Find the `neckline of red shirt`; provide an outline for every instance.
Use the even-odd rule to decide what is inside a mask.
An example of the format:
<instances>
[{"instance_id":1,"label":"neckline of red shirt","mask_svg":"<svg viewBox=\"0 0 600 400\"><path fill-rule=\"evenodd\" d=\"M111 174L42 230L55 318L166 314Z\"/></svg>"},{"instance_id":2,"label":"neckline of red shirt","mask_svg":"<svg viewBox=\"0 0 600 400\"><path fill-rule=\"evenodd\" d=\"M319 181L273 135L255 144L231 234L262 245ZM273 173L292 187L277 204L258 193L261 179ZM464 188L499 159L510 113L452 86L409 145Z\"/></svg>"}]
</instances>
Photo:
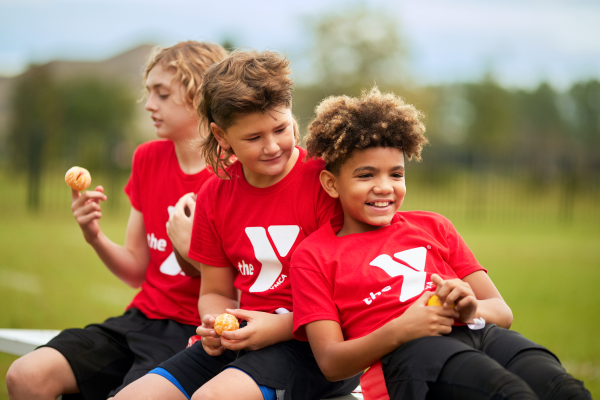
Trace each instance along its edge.
<instances>
[{"instance_id":1,"label":"neckline of red shirt","mask_svg":"<svg viewBox=\"0 0 600 400\"><path fill-rule=\"evenodd\" d=\"M299 151L299 156L294 166L286 176L276 183L270 186L263 188L256 187L249 184L244 176L241 163L237 160L233 166L231 176L232 180L236 180L237 182L244 191L250 194L260 196L265 196L270 195L282 189L295 179L304 163L304 159L306 155L306 150L297 145L296 147Z\"/></svg>"}]
</instances>

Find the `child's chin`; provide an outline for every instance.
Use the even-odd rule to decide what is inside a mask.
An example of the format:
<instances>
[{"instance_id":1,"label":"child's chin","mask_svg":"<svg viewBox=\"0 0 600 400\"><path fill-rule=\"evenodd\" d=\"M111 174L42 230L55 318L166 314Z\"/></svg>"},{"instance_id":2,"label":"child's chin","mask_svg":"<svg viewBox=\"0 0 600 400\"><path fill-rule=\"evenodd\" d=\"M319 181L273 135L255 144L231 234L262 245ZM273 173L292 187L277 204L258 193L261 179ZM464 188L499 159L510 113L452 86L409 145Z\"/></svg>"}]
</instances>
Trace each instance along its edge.
<instances>
[{"instance_id":1,"label":"child's chin","mask_svg":"<svg viewBox=\"0 0 600 400\"><path fill-rule=\"evenodd\" d=\"M390 225L393 218L393 214L389 216L383 216L376 218L374 218L367 222L368 224L379 227Z\"/></svg>"}]
</instances>

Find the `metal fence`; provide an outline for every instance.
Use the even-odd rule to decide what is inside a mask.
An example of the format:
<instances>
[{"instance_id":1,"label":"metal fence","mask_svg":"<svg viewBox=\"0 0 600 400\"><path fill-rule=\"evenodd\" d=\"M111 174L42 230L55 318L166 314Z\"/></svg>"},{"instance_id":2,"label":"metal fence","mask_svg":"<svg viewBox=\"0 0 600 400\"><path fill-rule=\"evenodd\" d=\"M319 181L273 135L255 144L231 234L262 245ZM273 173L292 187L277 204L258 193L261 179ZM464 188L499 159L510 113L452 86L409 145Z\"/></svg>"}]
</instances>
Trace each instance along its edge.
<instances>
[{"instance_id":1,"label":"metal fence","mask_svg":"<svg viewBox=\"0 0 600 400\"><path fill-rule=\"evenodd\" d=\"M521 221L544 221L560 223L587 222L597 222L600 229L600 174L591 173L575 175L571 174L558 174L542 182L526 170L516 167L499 169L479 165L475 168L466 168L462 165L450 164L443 167L408 163L406 180L407 191L402 210L423 210L437 212L453 220L468 220L486 222ZM45 172L40 190L40 207L35 213L41 215L70 215L71 192L64 182L64 171L50 169ZM35 212L27 209L27 185L24 177L16 176L5 170L0 172L0 216L18 215ZM92 185L104 185L108 200L103 206L103 213L127 215L130 208L129 200L122 190L128 178L124 175L111 177L94 174Z\"/></svg>"}]
</instances>

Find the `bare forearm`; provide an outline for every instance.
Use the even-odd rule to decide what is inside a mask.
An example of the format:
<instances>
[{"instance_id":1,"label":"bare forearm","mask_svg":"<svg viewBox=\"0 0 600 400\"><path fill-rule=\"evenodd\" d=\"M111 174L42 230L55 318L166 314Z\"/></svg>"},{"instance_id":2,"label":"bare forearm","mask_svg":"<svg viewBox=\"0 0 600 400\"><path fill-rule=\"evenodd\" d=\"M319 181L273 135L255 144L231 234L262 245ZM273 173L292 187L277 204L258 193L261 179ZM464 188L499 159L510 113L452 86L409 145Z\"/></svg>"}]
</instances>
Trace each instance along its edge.
<instances>
[{"instance_id":1,"label":"bare forearm","mask_svg":"<svg viewBox=\"0 0 600 400\"><path fill-rule=\"evenodd\" d=\"M511 327L513 319L512 311L504 301L500 298L492 298L484 300L479 300L477 308L477 317L484 318L487 323L493 323L500 327L507 329Z\"/></svg>"},{"instance_id":2,"label":"bare forearm","mask_svg":"<svg viewBox=\"0 0 600 400\"><path fill-rule=\"evenodd\" d=\"M293 312L283 314L274 314L277 319L277 323L274 327L271 332L273 337L273 343L277 343L294 339L293 334Z\"/></svg>"},{"instance_id":3,"label":"bare forearm","mask_svg":"<svg viewBox=\"0 0 600 400\"><path fill-rule=\"evenodd\" d=\"M235 300L220 294L210 293L206 294L202 294L199 299L199 308L200 316L202 317L207 314L218 315L224 313L227 308L232 309L236 309L238 306L238 302Z\"/></svg>"},{"instance_id":4,"label":"bare forearm","mask_svg":"<svg viewBox=\"0 0 600 400\"><path fill-rule=\"evenodd\" d=\"M391 322L387 324L366 336L356 339L332 343L325 347L322 355L318 360L319 367L329 381L337 381L354 376L373 364L385 355L391 352L403 343L407 342L409 338L404 338L403 335L398 333L397 325Z\"/></svg>"},{"instance_id":5,"label":"bare forearm","mask_svg":"<svg viewBox=\"0 0 600 400\"><path fill-rule=\"evenodd\" d=\"M146 257L137 256L125 247L117 244L113 242L101 232L100 232L96 238L88 242L94 249L102 261L113 274L128 285L135 288L139 287L144 282L147 265L149 261Z\"/></svg>"}]
</instances>

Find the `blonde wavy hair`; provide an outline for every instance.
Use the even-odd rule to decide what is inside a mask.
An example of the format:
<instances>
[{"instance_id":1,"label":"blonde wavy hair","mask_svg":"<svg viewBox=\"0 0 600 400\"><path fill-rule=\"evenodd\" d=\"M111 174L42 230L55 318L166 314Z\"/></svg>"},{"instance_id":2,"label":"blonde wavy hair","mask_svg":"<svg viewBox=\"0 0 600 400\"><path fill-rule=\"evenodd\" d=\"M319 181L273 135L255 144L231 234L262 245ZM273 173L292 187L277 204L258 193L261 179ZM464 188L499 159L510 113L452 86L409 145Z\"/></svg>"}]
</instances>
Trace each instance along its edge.
<instances>
[{"instance_id":1,"label":"blonde wavy hair","mask_svg":"<svg viewBox=\"0 0 600 400\"><path fill-rule=\"evenodd\" d=\"M150 72L156 65L160 65L164 68L174 73L174 77L171 83L179 83L185 88L184 98L187 105L194 109L197 107L198 94L203 78L204 72L212 65L219 62L227 57L228 53L222 46L212 43L192 41L184 41L170 47L164 48L159 46L154 48L149 57L143 76L143 81L145 96L148 94L146 86L147 79Z\"/></svg>"}]
</instances>

